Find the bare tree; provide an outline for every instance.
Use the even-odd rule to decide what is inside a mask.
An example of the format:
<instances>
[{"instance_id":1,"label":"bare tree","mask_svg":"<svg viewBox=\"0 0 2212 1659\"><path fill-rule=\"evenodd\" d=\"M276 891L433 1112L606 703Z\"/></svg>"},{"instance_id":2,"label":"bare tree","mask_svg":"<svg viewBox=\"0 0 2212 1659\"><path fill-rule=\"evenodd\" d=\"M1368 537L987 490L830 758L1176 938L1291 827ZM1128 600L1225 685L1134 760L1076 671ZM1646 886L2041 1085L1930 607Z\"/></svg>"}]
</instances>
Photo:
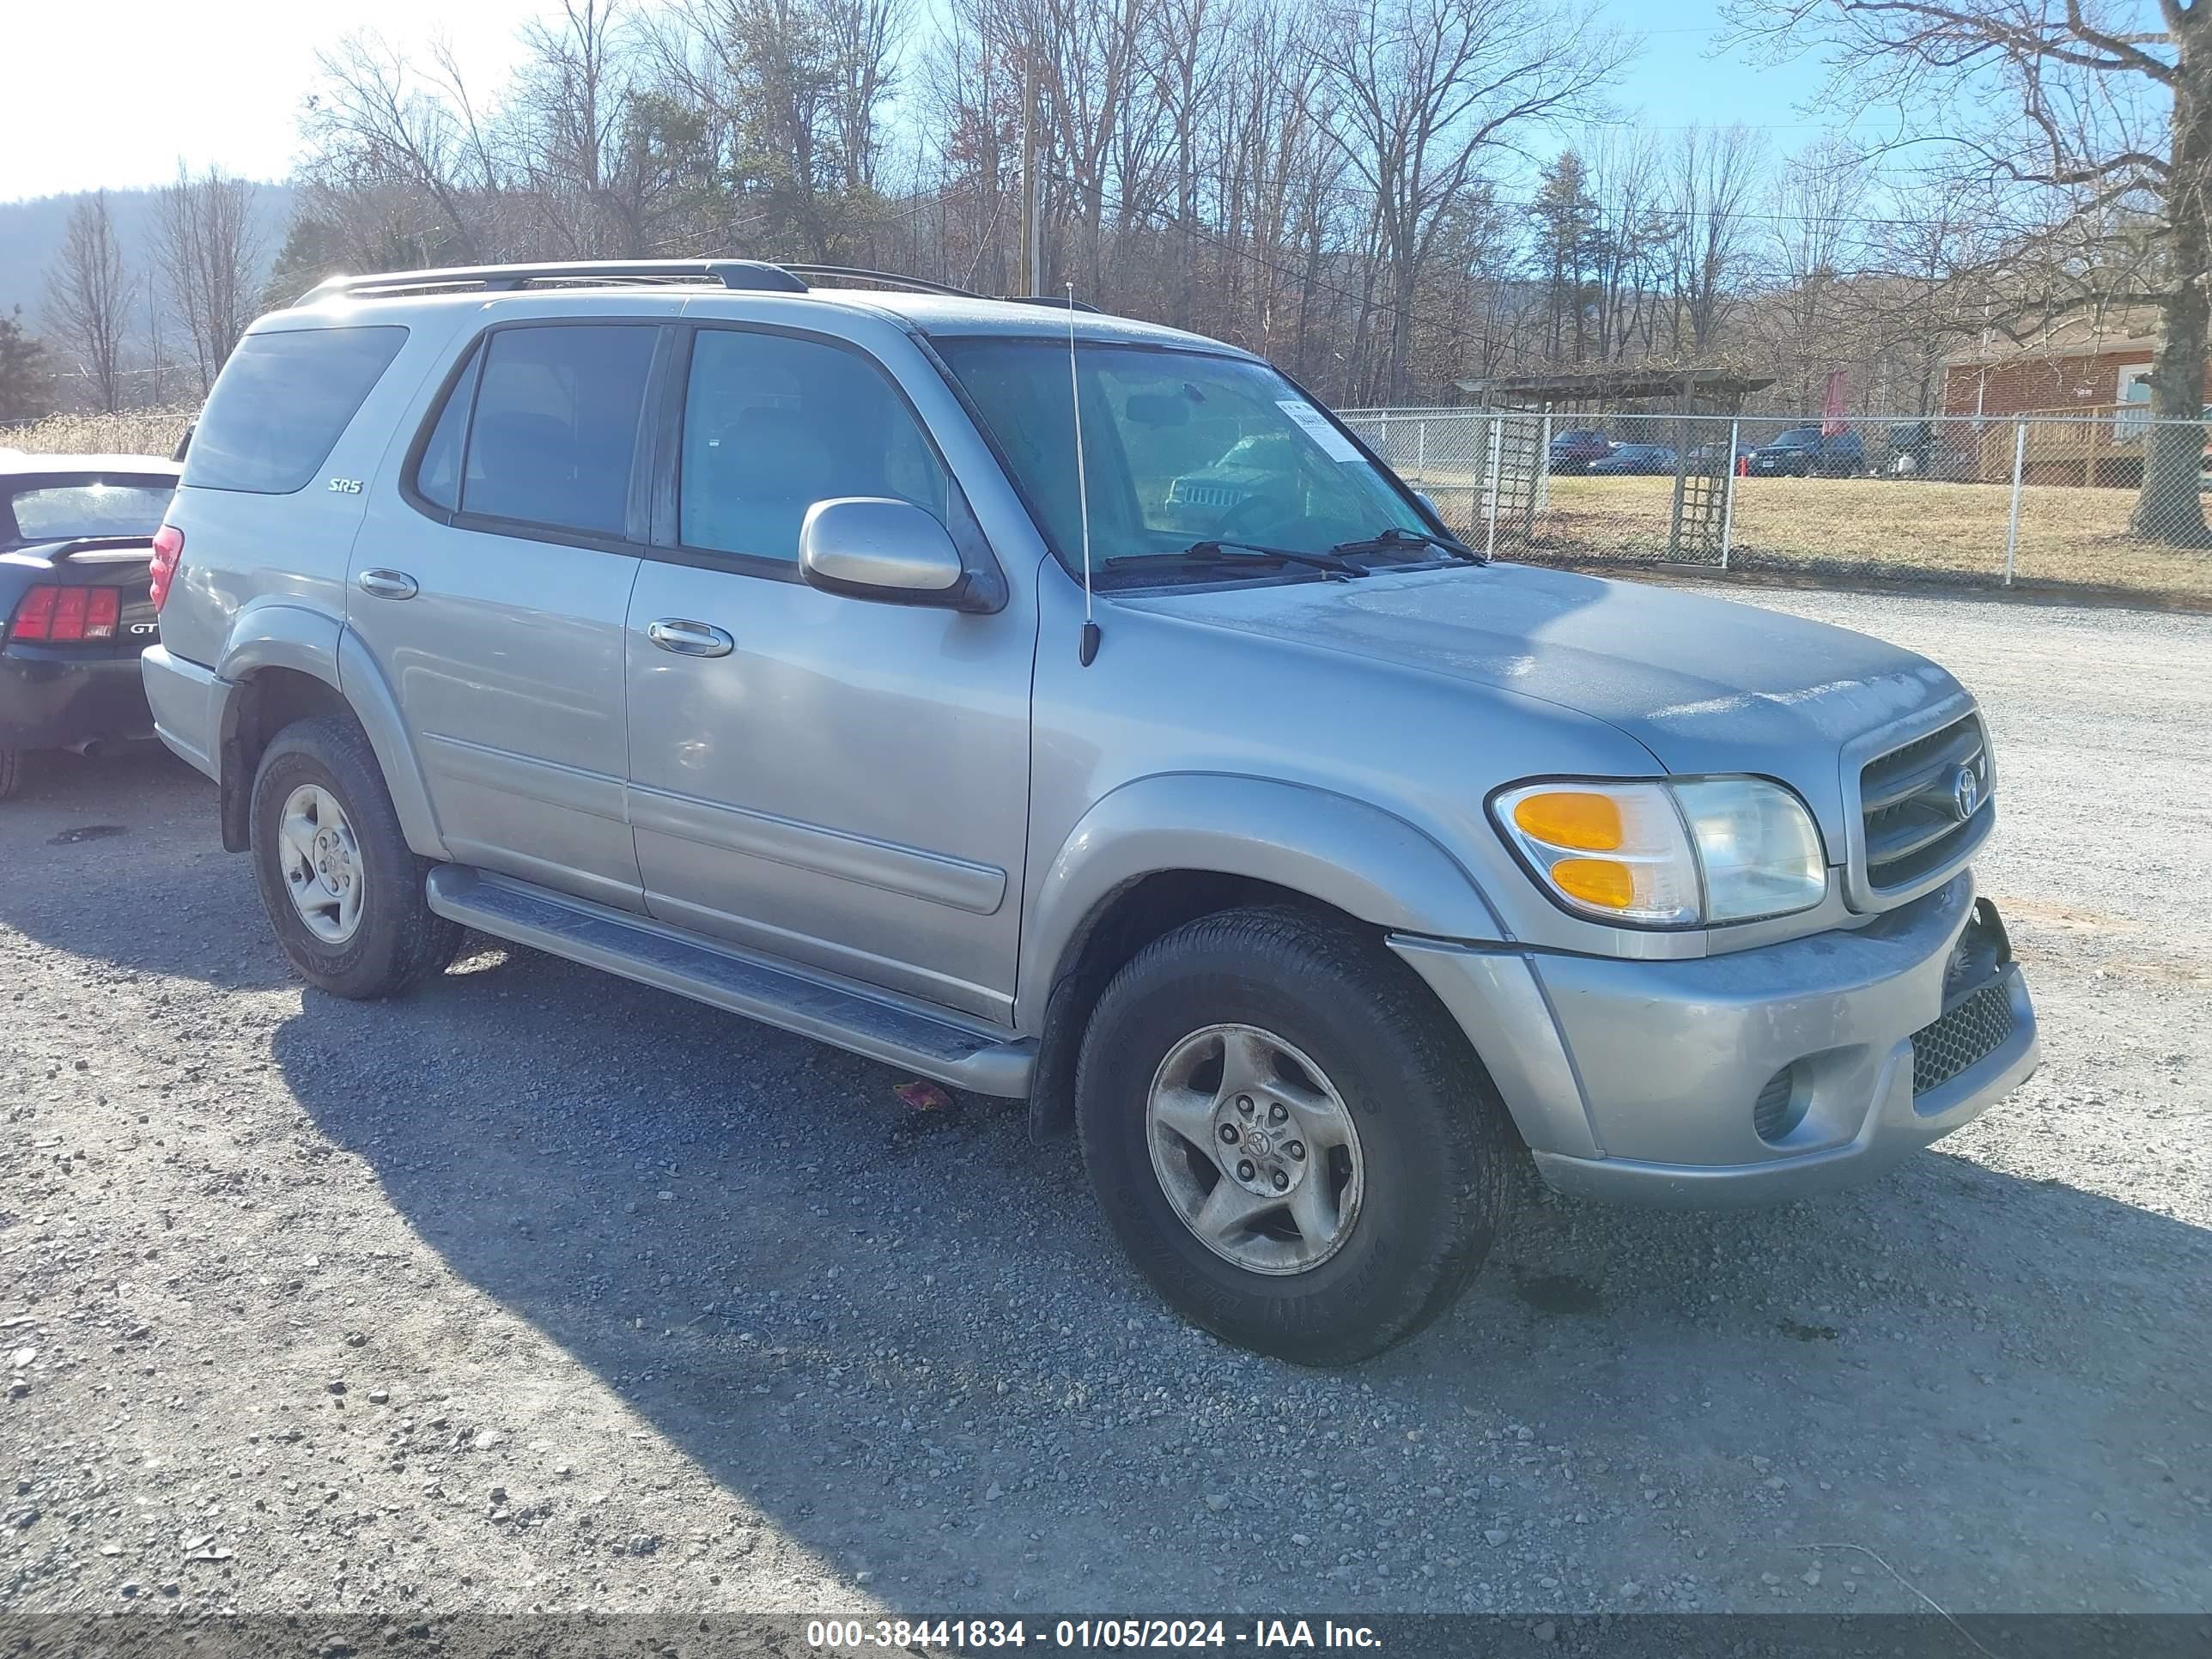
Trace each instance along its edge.
<instances>
[{"instance_id":1,"label":"bare tree","mask_svg":"<svg viewBox=\"0 0 2212 1659\"><path fill-rule=\"evenodd\" d=\"M821 0L822 27L828 55L843 71L830 94L829 113L848 188L875 192L884 147L881 128L886 103L898 90L901 50L911 27L909 0Z\"/></svg>"},{"instance_id":2,"label":"bare tree","mask_svg":"<svg viewBox=\"0 0 2212 1659\"><path fill-rule=\"evenodd\" d=\"M1770 192L1767 234L1777 283L1761 313L1776 359L1794 370L1793 402L1799 411L1812 408L1814 381L1835 364L1843 345L1838 331L1843 295L1856 266L1871 178L1863 154L1844 139L1826 137L1814 140L1786 160Z\"/></svg>"},{"instance_id":3,"label":"bare tree","mask_svg":"<svg viewBox=\"0 0 2212 1659\"><path fill-rule=\"evenodd\" d=\"M1858 334L1874 344L1912 392L1913 412L1927 416L1939 409L1947 354L1983 330L1981 307L1998 245L1981 190L1955 184L1919 198L1920 216L1882 219L1874 225L1867 260L1868 279L1848 286L1839 298Z\"/></svg>"},{"instance_id":4,"label":"bare tree","mask_svg":"<svg viewBox=\"0 0 2212 1659\"><path fill-rule=\"evenodd\" d=\"M659 250L687 182L697 173L701 125L653 82L653 37L625 16L617 0L563 0L557 19L532 21L522 31L525 60L495 119L518 190L527 197L535 232L529 239L540 251L571 258L639 257Z\"/></svg>"},{"instance_id":5,"label":"bare tree","mask_svg":"<svg viewBox=\"0 0 2212 1659\"><path fill-rule=\"evenodd\" d=\"M2212 343L2212 301L2205 284L2212 239L2212 0L1765 0L1748 28L1783 51L1819 49L1830 58L1832 96L1839 106L1901 107L1936 159L1929 173L1983 184L2002 218L2019 231L1996 291L2004 323L2031 330L2076 312L2131 303L2156 310L2162 331L2150 378L2152 428L2132 528L2137 535L2191 546L2212 546L2200 495L2208 342Z\"/></svg>"},{"instance_id":6,"label":"bare tree","mask_svg":"<svg viewBox=\"0 0 2212 1659\"><path fill-rule=\"evenodd\" d=\"M176 181L163 190L159 205L155 262L170 309L191 341L204 395L257 313L263 245L252 221L255 187L243 179L224 175L212 167L196 179L180 163Z\"/></svg>"},{"instance_id":7,"label":"bare tree","mask_svg":"<svg viewBox=\"0 0 2212 1659\"><path fill-rule=\"evenodd\" d=\"M1662 212L1662 167L1659 147L1649 132L1607 127L1589 155L1589 181L1596 221L1594 266L1598 356L1619 362L1639 343L1648 354L1655 325L1659 255L1668 241L1668 225Z\"/></svg>"},{"instance_id":8,"label":"bare tree","mask_svg":"<svg viewBox=\"0 0 2212 1659\"><path fill-rule=\"evenodd\" d=\"M1386 261L1389 336L1381 389L1392 402L1404 396L1416 289L1445 217L1490 160L1509 154L1528 131L1580 113L1624 61L1631 46L1589 15L1509 0L1364 0L1340 4L1322 49L1341 107L1340 137L1354 172L1373 194L1380 253Z\"/></svg>"},{"instance_id":9,"label":"bare tree","mask_svg":"<svg viewBox=\"0 0 2212 1659\"><path fill-rule=\"evenodd\" d=\"M1723 324L1740 297L1753 258L1751 212L1765 157L1755 133L1737 125L1720 131L1692 126L1679 134L1667 167L1664 212L1670 230L1665 254L1671 307L1669 325L1672 354L1678 359L1703 362L1711 355Z\"/></svg>"},{"instance_id":10,"label":"bare tree","mask_svg":"<svg viewBox=\"0 0 2212 1659\"><path fill-rule=\"evenodd\" d=\"M496 222L505 182L484 127L448 53L428 76L419 72L409 58L372 33L355 33L317 58L321 84L307 99L301 125L311 150L309 179L344 198L359 199L399 195L413 198L402 211L412 241L422 249L422 262L480 263L495 255Z\"/></svg>"},{"instance_id":11,"label":"bare tree","mask_svg":"<svg viewBox=\"0 0 2212 1659\"><path fill-rule=\"evenodd\" d=\"M44 315L49 334L64 355L74 359L95 408L111 413L121 407L124 387L123 361L130 313L137 296L137 281L126 269L105 191L79 202L71 210L62 246L48 272Z\"/></svg>"},{"instance_id":12,"label":"bare tree","mask_svg":"<svg viewBox=\"0 0 2212 1659\"><path fill-rule=\"evenodd\" d=\"M1109 203L1125 218L1122 191L1133 181L1111 176L1131 130L1158 117L1158 106L1142 84L1148 8L1144 0L1033 0L1030 41L1042 61L1042 85L1048 117L1047 166L1064 178L1072 210L1074 270L1092 297L1109 303L1104 234ZM1142 220L1152 204L1141 200L1129 205Z\"/></svg>"}]
</instances>

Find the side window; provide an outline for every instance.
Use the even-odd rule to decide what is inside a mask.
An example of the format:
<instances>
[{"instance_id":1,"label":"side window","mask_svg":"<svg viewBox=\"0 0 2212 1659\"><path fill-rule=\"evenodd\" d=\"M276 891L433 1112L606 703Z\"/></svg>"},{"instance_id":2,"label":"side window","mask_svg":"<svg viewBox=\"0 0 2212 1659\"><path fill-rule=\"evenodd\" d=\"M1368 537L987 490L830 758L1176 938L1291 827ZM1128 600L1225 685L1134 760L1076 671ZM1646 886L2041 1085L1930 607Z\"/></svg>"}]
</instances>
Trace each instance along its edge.
<instances>
[{"instance_id":1,"label":"side window","mask_svg":"<svg viewBox=\"0 0 2212 1659\"><path fill-rule=\"evenodd\" d=\"M247 336L228 359L194 428L183 482L191 486L252 493L287 494L301 489L313 478L408 337L404 326L389 325L258 332Z\"/></svg>"},{"instance_id":2,"label":"side window","mask_svg":"<svg viewBox=\"0 0 2212 1659\"><path fill-rule=\"evenodd\" d=\"M415 488L423 498L450 512L458 510L469 417L483 354L480 345L472 346L466 365L453 382L416 467Z\"/></svg>"},{"instance_id":3,"label":"side window","mask_svg":"<svg viewBox=\"0 0 2212 1659\"><path fill-rule=\"evenodd\" d=\"M657 333L655 325L612 324L514 327L495 331L484 346L460 482L460 512L606 536L623 535L645 388Z\"/></svg>"},{"instance_id":4,"label":"side window","mask_svg":"<svg viewBox=\"0 0 2212 1659\"><path fill-rule=\"evenodd\" d=\"M878 369L854 352L813 341L770 334L709 329L696 335L687 387L680 466L678 539L687 546L796 562L800 525L816 501L850 496L890 496L914 502L944 521L948 487L946 474L903 400Z\"/></svg>"}]
</instances>

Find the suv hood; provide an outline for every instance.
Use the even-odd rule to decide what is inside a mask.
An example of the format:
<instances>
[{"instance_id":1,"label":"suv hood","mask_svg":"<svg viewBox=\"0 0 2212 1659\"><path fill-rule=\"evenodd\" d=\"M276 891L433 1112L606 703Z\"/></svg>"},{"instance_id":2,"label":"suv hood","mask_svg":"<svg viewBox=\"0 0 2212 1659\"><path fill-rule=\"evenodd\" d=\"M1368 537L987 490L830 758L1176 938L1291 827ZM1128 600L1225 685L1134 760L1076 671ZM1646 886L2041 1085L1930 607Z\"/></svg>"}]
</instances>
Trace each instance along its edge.
<instances>
[{"instance_id":1,"label":"suv hood","mask_svg":"<svg viewBox=\"0 0 2212 1659\"><path fill-rule=\"evenodd\" d=\"M1751 772L1778 777L1799 788L1829 830L1840 812L1839 748L1850 739L1965 695L1951 674L1923 657L1856 632L1674 588L1609 580L1531 566L1499 564L1372 575L1353 582L1305 582L1152 595L1120 602L1189 622L1449 678L1558 704L1605 721L1638 741L1666 773Z\"/></svg>"}]
</instances>

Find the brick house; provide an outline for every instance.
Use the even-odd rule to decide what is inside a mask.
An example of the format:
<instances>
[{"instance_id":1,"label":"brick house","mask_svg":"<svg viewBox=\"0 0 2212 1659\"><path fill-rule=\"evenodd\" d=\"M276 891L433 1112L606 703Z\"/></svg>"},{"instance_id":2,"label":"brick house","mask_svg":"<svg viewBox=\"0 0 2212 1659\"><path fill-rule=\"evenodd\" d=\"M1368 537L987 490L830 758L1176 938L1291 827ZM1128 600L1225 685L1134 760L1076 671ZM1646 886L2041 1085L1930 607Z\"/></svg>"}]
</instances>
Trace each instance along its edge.
<instances>
[{"instance_id":1,"label":"brick house","mask_svg":"<svg viewBox=\"0 0 2212 1659\"><path fill-rule=\"evenodd\" d=\"M2131 487L2141 481L2142 435L2149 395L2148 380L2157 343L2157 313L2142 308L2118 308L2067 318L2038 336L2018 344L1995 334L1946 360L1942 413L2003 424L1974 430L1954 428L1946 436L1961 453L1964 472L1989 481L2010 477L2015 416L2070 417L2028 420L2023 474L2028 482ZM2206 400L2212 404L2212 367L2208 367Z\"/></svg>"}]
</instances>

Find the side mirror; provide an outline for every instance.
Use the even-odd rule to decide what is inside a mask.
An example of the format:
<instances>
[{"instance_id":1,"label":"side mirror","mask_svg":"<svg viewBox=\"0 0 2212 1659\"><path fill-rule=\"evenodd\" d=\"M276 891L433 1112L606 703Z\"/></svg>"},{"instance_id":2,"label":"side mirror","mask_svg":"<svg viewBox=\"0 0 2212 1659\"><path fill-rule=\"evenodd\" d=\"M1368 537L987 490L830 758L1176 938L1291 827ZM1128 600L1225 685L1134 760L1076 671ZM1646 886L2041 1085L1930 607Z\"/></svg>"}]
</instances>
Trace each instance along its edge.
<instances>
[{"instance_id":1,"label":"side mirror","mask_svg":"<svg viewBox=\"0 0 2212 1659\"><path fill-rule=\"evenodd\" d=\"M1439 524L1443 521L1443 514L1436 501L1424 490L1416 489L1413 492L1416 500Z\"/></svg>"},{"instance_id":2,"label":"side mirror","mask_svg":"<svg viewBox=\"0 0 2212 1659\"><path fill-rule=\"evenodd\" d=\"M969 575L948 532L933 515L910 502L890 498L848 497L818 501L807 511L799 536L799 563L805 580L817 588L852 598L899 604L960 609L969 600Z\"/></svg>"}]
</instances>

